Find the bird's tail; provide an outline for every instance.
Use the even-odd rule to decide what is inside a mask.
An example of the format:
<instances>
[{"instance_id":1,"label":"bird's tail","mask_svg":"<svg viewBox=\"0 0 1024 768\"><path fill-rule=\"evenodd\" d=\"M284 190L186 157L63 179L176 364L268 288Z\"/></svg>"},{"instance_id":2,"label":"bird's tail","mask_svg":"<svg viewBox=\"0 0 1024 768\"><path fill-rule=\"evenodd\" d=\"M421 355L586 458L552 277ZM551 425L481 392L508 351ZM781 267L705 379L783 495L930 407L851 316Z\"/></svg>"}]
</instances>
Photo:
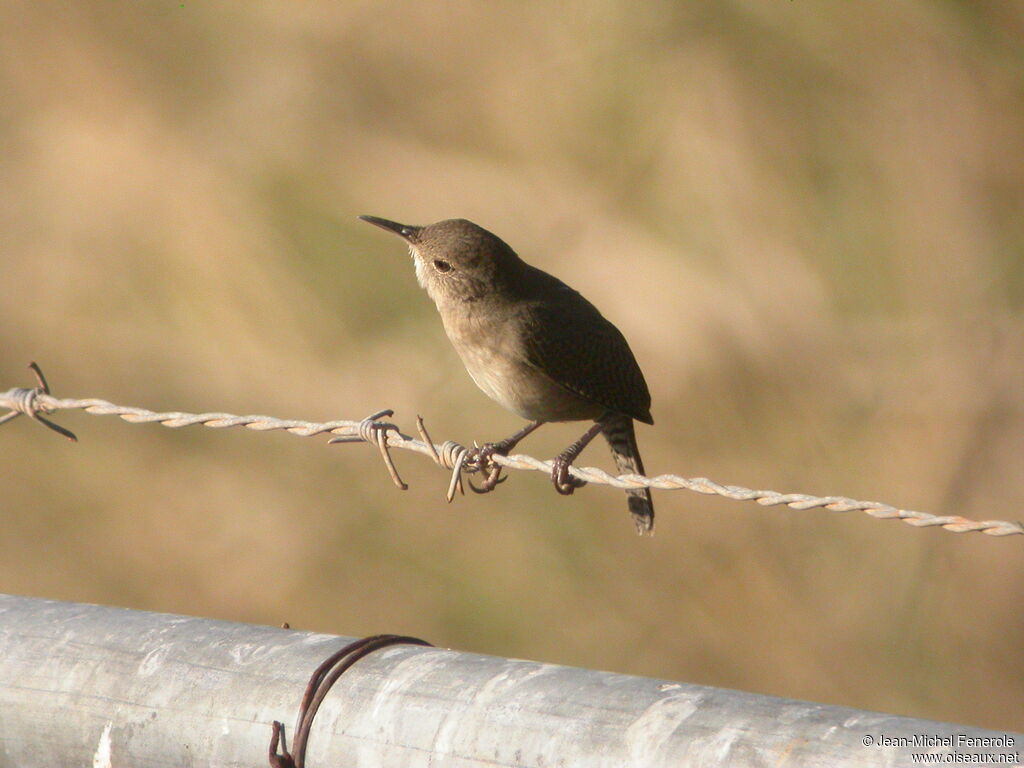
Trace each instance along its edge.
<instances>
[{"instance_id":1,"label":"bird's tail","mask_svg":"<svg viewBox=\"0 0 1024 768\"><path fill-rule=\"evenodd\" d=\"M645 474L637 444L633 420L629 417L621 414L608 413L601 420L603 433L609 444L618 471L622 474ZM651 494L648 488L626 490L628 497L628 505L639 534L649 533L653 532L654 520L654 512Z\"/></svg>"}]
</instances>

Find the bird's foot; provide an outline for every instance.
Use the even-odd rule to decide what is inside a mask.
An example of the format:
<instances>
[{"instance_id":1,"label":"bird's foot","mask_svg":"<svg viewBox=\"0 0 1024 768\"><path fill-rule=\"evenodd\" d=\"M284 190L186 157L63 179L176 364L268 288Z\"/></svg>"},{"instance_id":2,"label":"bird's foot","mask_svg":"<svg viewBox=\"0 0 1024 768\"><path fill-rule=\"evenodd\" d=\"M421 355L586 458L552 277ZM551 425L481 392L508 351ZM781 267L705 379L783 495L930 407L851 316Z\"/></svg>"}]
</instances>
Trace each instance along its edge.
<instances>
[{"instance_id":1,"label":"bird's foot","mask_svg":"<svg viewBox=\"0 0 1024 768\"><path fill-rule=\"evenodd\" d=\"M573 477L569 472L572 462L575 457L563 454L556 457L552 463L552 468L551 477L555 488L558 493L564 495L571 495L576 489L585 485L586 481Z\"/></svg>"},{"instance_id":2,"label":"bird's foot","mask_svg":"<svg viewBox=\"0 0 1024 768\"><path fill-rule=\"evenodd\" d=\"M501 476L502 467L493 462L493 455L505 455L512 446L503 441L496 443L487 443L482 446L477 446L468 450L464 465L472 470L480 472L485 475L483 481L479 487L469 481L470 488L476 493L483 494L493 491L496 486L508 478Z\"/></svg>"}]
</instances>

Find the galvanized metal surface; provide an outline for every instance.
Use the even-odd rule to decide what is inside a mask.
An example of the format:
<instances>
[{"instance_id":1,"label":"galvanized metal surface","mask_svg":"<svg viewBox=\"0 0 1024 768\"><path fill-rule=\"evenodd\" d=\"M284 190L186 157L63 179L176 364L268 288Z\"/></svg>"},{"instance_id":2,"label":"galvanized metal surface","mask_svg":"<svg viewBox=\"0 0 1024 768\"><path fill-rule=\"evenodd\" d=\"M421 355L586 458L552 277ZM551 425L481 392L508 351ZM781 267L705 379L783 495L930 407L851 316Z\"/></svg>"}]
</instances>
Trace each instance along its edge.
<instances>
[{"instance_id":1,"label":"galvanized metal surface","mask_svg":"<svg viewBox=\"0 0 1024 768\"><path fill-rule=\"evenodd\" d=\"M359 661L333 688L315 720L307 760L309 766L450 766L460 768L591 766L657 768L661 766L899 766L912 764L913 753L1018 754L1024 749L1024 736L652 679L413 646L387 648ZM0 595L0 766L7 768L78 766L265 766L272 719L284 720L288 735L310 672L349 638L194 618ZM1000 739L989 746L914 747L912 742L962 737ZM880 739L905 739L909 746L877 746Z\"/></svg>"}]
</instances>

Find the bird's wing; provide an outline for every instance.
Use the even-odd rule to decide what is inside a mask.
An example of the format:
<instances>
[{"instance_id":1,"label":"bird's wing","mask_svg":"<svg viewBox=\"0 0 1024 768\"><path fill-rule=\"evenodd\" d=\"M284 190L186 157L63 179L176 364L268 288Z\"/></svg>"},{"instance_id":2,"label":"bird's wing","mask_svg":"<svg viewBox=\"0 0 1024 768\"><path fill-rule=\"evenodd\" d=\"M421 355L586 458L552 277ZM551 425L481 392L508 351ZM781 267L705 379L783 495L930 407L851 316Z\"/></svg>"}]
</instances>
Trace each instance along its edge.
<instances>
[{"instance_id":1,"label":"bird's wing","mask_svg":"<svg viewBox=\"0 0 1024 768\"><path fill-rule=\"evenodd\" d=\"M555 289L556 295L525 303L526 320L535 332L526 334L525 351L528 362L564 388L606 408L649 424L654 423L650 414L650 396L644 377L624 336L584 297L559 281Z\"/></svg>"}]
</instances>

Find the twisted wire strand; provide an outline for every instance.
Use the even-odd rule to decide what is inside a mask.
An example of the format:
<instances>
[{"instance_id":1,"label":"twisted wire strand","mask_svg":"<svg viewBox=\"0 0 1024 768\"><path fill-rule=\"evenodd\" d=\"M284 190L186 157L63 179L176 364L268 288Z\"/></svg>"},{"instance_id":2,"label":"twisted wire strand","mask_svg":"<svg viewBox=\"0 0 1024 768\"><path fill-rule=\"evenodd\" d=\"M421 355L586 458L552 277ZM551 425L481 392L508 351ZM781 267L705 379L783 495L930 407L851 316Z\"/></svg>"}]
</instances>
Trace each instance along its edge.
<instances>
[{"instance_id":1,"label":"twisted wire strand","mask_svg":"<svg viewBox=\"0 0 1024 768\"><path fill-rule=\"evenodd\" d=\"M431 442L419 417L417 423L422 440L403 434L395 425L377 422L378 418L391 415L391 411L383 411L358 421L341 420L326 422L285 420L263 415L237 415L226 413L157 412L142 408L117 405L101 399L55 398L40 386L34 389L16 388L0 394L0 406L10 409L10 413L0 418L0 424L22 413L50 424L38 415L58 410L80 409L95 415L114 415L130 423L156 423L173 428L198 425L214 428L244 427L256 431L282 430L303 437L334 434L333 442L364 442L377 445L396 485L405 489L391 461L389 448L412 450L427 456L440 465L454 471L448 493L449 501L461 484L461 471L479 471L467 462L468 449L452 441L436 444ZM598 468L572 466L569 473L577 479L622 489L647 487L662 490L684 490L741 501L754 501L763 506L783 505L798 510L821 508L835 512L861 511L877 519L897 519L916 527L938 527L954 533L978 532L991 536L1024 535L1024 524L1015 521L993 520L977 521L954 515L941 516L896 507L880 502L860 501L840 496L822 496L751 489L735 485L723 485L706 478L686 478L672 473L649 477L632 474L616 476ZM494 456L490 460L500 467L551 473L552 461L519 454ZM61 428L61 434L71 435Z\"/></svg>"},{"instance_id":2,"label":"twisted wire strand","mask_svg":"<svg viewBox=\"0 0 1024 768\"><path fill-rule=\"evenodd\" d=\"M360 422L343 420L321 423L296 420L285 420L263 415L239 415L215 412L197 414L181 412L156 412L141 408L116 405L104 400L93 398L84 399L58 398L41 394L37 399L37 405L46 411L78 409L97 415L115 415L130 423L158 423L164 426L174 428L196 425L217 428L243 427L257 431L283 430L301 436L310 437L322 434L348 434L358 429ZM5 405L4 397L0 395L0 405Z\"/></svg>"}]
</instances>

